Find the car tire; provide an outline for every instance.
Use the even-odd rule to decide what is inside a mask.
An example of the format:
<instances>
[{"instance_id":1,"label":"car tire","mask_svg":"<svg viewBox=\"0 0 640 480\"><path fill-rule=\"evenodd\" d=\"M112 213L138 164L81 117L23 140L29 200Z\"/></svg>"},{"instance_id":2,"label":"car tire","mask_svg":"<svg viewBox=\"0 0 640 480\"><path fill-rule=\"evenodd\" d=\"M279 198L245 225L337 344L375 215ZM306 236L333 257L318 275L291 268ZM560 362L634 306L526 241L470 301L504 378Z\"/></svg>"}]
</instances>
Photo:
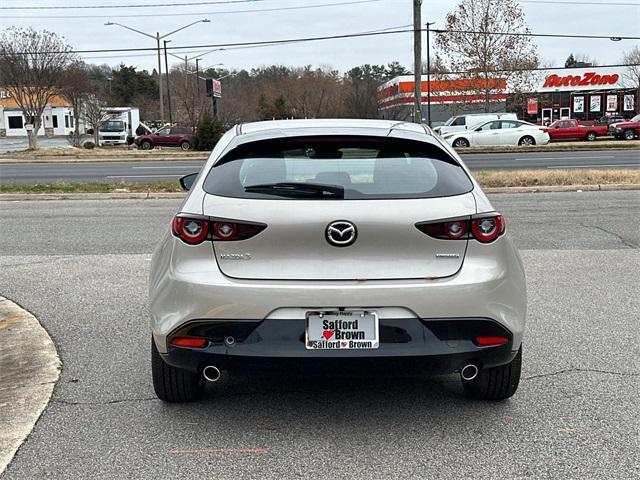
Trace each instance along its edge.
<instances>
[{"instance_id":1,"label":"car tire","mask_svg":"<svg viewBox=\"0 0 640 480\"><path fill-rule=\"evenodd\" d=\"M521 146L531 146L536 145L535 139L533 137L529 136L524 136L519 140L518 145Z\"/></svg>"},{"instance_id":2,"label":"car tire","mask_svg":"<svg viewBox=\"0 0 640 480\"><path fill-rule=\"evenodd\" d=\"M202 396L204 392L204 378L196 373L186 370L174 367L164 362L157 349L155 343L152 338L152 345L151 358L153 385L156 394L159 399L166 402L174 403L191 402L199 400Z\"/></svg>"},{"instance_id":3,"label":"car tire","mask_svg":"<svg viewBox=\"0 0 640 480\"><path fill-rule=\"evenodd\" d=\"M190 142L185 140L180 143L180 148L185 151L191 149L191 144Z\"/></svg>"},{"instance_id":4,"label":"car tire","mask_svg":"<svg viewBox=\"0 0 640 480\"><path fill-rule=\"evenodd\" d=\"M595 141L597 137L597 134L594 132L588 132L585 138L588 141Z\"/></svg>"},{"instance_id":5,"label":"car tire","mask_svg":"<svg viewBox=\"0 0 640 480\"><path fill-rule=\"evenodd\" d=\"M140 143L140 148L143 150L150 150L153 148L153 144L148 140L145 140Z\"/></svg>"},{"instance_id":6,"label":"car tire","mask_svg":"<svg viewBox=\"0 0 640 480\"><path fill-rule=\"evenodd\" d=\"M623 136L625 140L633 140L635 137L635 133L633 130L629 129L628 129L624 131Z\"/></svg>"},{"instance_id":7,"label":"car tire","mask_svg":"<svg viewBox=\"0 0 640 480\"><path fill-rule=\"evenodd\" d=\"M517 354L511 362L505 365L481 370L473 380L467 381L463 380L463 387L466 395L474 399L499 401L504 400L514 395L517 390L521 375L522 351L522 345Z\"/></svg>"},{"instance_id":8,"label":"car tire","mask_svg":"<svg viewBox=\"0 0 640 480\"><path fill-rule=\"evenodd\" d=\"M468 140L464 138L459 138L455 140L454 139L453 146L455 148L468 148L470 145Z\"/></svg>"}]
</instances>

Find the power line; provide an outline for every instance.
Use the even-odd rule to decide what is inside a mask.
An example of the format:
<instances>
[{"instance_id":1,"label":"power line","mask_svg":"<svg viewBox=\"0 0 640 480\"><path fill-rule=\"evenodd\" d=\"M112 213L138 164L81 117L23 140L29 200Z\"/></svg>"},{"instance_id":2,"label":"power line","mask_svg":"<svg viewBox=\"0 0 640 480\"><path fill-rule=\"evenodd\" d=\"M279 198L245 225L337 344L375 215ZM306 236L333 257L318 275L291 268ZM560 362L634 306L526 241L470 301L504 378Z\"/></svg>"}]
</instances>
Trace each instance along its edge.
<instances>
[{"instance_id":1,"label":"power line","mask_svg":"<svg viewBox=\"0 0 640 480\"><path fill-rule=\"evenodd\" d=\"M414 29L400 29L391 31L369 32L336 35L318 36L276 40L210 44L175 46L167 47L168 50L180 51L184 50L220 48L225 47L268 45L292 44L315 41L355 38L410 33L414 32ZM447 32L488 35L521 36L556 38L568 38L591 39L609 40L613 38L621 40L640 40L639 36L610 35L553 34L539 33L482 32L478 31L450 30L431 30L432 32L441 33ZM157 47L138 47L136 48L104 49L78 50L71 49L62 51L28 52L12 52L13 55L27 55L37 53L41 54L74 53L80 54L93 53L132 52L157 51ZM419 29L425 32L426 29Z\"/></svg>"},{"instance_id":2,"label":"power line","mask_svg":"<svg viewBox=\"0 0 640 480\"><path fill-rule=\"evenodd\" d=\"M222 47L214 50L205 51L200 49L194 50L181 51L180 53L184 55L194 54L199 56L218 51L222 52L246 49L269 47L277 44L266 43L268 44L254 45L233 46L226 48ZM146 53L127 55L89 56L84 56L84 58L93 60L98 59L128 58L143 57L155 57L157 54L157 49L153 49L154 51L150 53ZM398 26L366 31L360 33L370 33L383 32L408 27L412 25L406 24ZM167 47L168 51L171 47Z\"/></svg>"},{"instance_id":3,"label":"power line","mask_svg":"<svg viewBox=\"0 0 640 480\"><path fill-rule=\"evenodd\" d=\"M386 0L353 0L340 2L284 7L275 7L256 9L218 11L196 12L158 13L144 13L144 18L153 17L199 16L206 15L220 15L250 13L260 13L299 10L339 6L363 4L381 2ZM86 18L104 18L104 14L100 15L27 15L9 15L3 17L9 19L54 19L61 18L68 19L75 18L79 19ZM126 14L122 15L118 14L112 15L113 18L140 18L140 13L138 14Z\"/></svg>"},{"instance_id":4,"label":"power line","mask_svg":"<svg viewBox=\"0 0 640 480\"><path fill-rule=\"evenodd\" d=\"M615 2L605 3L601 1L582 1L578 0L574 1L570 0L519 0L520 3L540 4L567 5L584 5L609 6L631 6L640 7L640 3L628 2Z\"/></svg>"},{"instance_id":5,"label":"power line","mask_svg":"<svg viewBox=\"0 0 640 480\"><path fill-rule=\"evenodd\" d=\"M118 5L86 5L72 6L68 5L42 6L0 6L0 10L46 10L53 9L57 10L62 9L100 9L123 8L138 8L161 7L176 7L191 6L210 5L229 4L252 3L264 1L265 0L220 0L216 1L206 1L179 3L132 4Z\"/></svg>"}]
</instances>

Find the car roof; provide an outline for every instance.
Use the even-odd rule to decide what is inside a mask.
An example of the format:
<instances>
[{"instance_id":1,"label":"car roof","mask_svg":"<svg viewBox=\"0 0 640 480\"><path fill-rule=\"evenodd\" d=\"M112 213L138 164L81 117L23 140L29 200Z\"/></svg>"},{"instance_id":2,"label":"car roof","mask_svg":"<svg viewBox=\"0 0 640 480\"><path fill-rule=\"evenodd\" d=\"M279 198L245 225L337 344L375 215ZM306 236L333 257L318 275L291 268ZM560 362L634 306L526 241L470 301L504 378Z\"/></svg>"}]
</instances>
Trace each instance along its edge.
<instances>
[{"instance_id":1,"label":"car roof","mask_svg":"<svg viewBox=\"0 0 640 480\"><path fill-rule=\"evenodd\" d=\"M237 129L237 134L242 135L253 134L270 131L279 131L283 133L292 130L310 130L312 135L314 130L329 132L333 131L347 133L356 133L356 131L371 129L370 130L386 131L388 133L392 130L431 134L429 128L419 124L399 121L387 120L359 119L303 119L281 120L264 121L247 123L239 125ZM370 132L375 135L379 133ZM298 134L301 132L294 132Z\"/></svg>"}]
</instances>

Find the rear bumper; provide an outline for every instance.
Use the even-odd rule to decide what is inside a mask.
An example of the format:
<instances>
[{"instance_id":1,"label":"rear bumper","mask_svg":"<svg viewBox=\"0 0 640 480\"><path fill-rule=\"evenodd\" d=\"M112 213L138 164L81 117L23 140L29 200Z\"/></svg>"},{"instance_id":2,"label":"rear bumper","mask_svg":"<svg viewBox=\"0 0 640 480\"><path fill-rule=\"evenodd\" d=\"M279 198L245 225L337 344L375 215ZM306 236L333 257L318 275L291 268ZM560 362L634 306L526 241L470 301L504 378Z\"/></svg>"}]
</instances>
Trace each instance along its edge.
<instances>
[{"instance_id":1,"label":"rear bumper","mask_svg":"<svg viewBox=\"0 0 640 480\"><path fill-rule=\"evenodd\" d=\"M431 319L438 320L478 318L490 319L510 333L512 351L519 348L525 326L526 310L526 294L524 270L519 256L511 241L505 235L489 245L469 241L463 265L457 273L448 277L431 279L345 281L261 281L232 279L221 274L212 252L212 245L205 243L191 248L169 234L154 254L150 278L150 296L151 330L158 350L161 354L168 352L168 336L183 326L200 319L234 321L282 320L295 323L303 322L308 310L334 310L341 308L377 310L381 321ZM432 355L434 350L423 346L414 353L406 353L407 345L400 345L390 355ZM206 353L230 355L223 347L214 347ZM269 349L276 348L277 356L292 356L272 344ZM242 346L247 357L254 346ZM237 345L232 355L238 355L241 350ZM383 355L387 350L381 347L377 355Z\"/></svg>"},{"instance_id":2,"label":"rear bumper","mask_svg":"<svg viewBox=\"0 0 640 480\"><path fill-rule=\"evenodd\" d=\"M380 319L380 345L378 349L364 350L307 350L304 345L305 321L300 319L268 319L261 321L244 321L200 320L188 323L168 336L169 341L174 336L197 336L209 339L206 348L182 348L170 346L162 356L165 361L173 366L198 372L208 365L214 365L221 369L233 371L279 370L324 371L329 372L333 369L386 368L393 370L427 372L437 374L446 374L458 371L465 365L472 363L481 368L490 368L510 362L516 354L512 333L493 320L481 318L422 319L410 318ZM475 336L504 336L510 340L505 344L492 347L477 347L473 341ZM223 340L230 336L235 339L231 347Z\"/></svg>"}]
</instances>

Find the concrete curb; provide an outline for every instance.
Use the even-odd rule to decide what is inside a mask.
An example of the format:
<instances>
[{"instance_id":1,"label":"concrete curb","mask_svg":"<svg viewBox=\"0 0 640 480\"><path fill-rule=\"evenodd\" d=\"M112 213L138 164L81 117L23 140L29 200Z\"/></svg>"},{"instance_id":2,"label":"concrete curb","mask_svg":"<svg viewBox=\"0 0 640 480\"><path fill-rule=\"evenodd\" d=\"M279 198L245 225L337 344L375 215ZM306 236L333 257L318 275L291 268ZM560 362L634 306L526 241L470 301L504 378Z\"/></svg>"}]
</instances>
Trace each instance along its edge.
<instances>
[{"instance_id":1,"label":"concrete curb","mask_svg":"<svg viewBox=\"0 0 640 480\"><path fill-rule=\"evenodd\" d=\"M31 432L50 399L60 373L61 363L52 340L34 316L6 298L0 296L0 372L0 447L0 475L4 472L20 446Z\"/></svg>"},{"instance_id":2,"label":"concrete curb","mask_svg":"<svg viewBox=\"0 0 640 480\"><path fill-rule=\"evenodd\" d=\"M186 197L186 192L114 192L110 193L8 193L0 194L0 201L64 200L97 200L120 199L181 199ZM483 188L483 192L492 194L501 193L535 193L558 192L585 191L605 191L628 190L640 190L640 184L611 184L609 185L576 185L516 187L487 187Z\"/></svg>"}]
</instances>

